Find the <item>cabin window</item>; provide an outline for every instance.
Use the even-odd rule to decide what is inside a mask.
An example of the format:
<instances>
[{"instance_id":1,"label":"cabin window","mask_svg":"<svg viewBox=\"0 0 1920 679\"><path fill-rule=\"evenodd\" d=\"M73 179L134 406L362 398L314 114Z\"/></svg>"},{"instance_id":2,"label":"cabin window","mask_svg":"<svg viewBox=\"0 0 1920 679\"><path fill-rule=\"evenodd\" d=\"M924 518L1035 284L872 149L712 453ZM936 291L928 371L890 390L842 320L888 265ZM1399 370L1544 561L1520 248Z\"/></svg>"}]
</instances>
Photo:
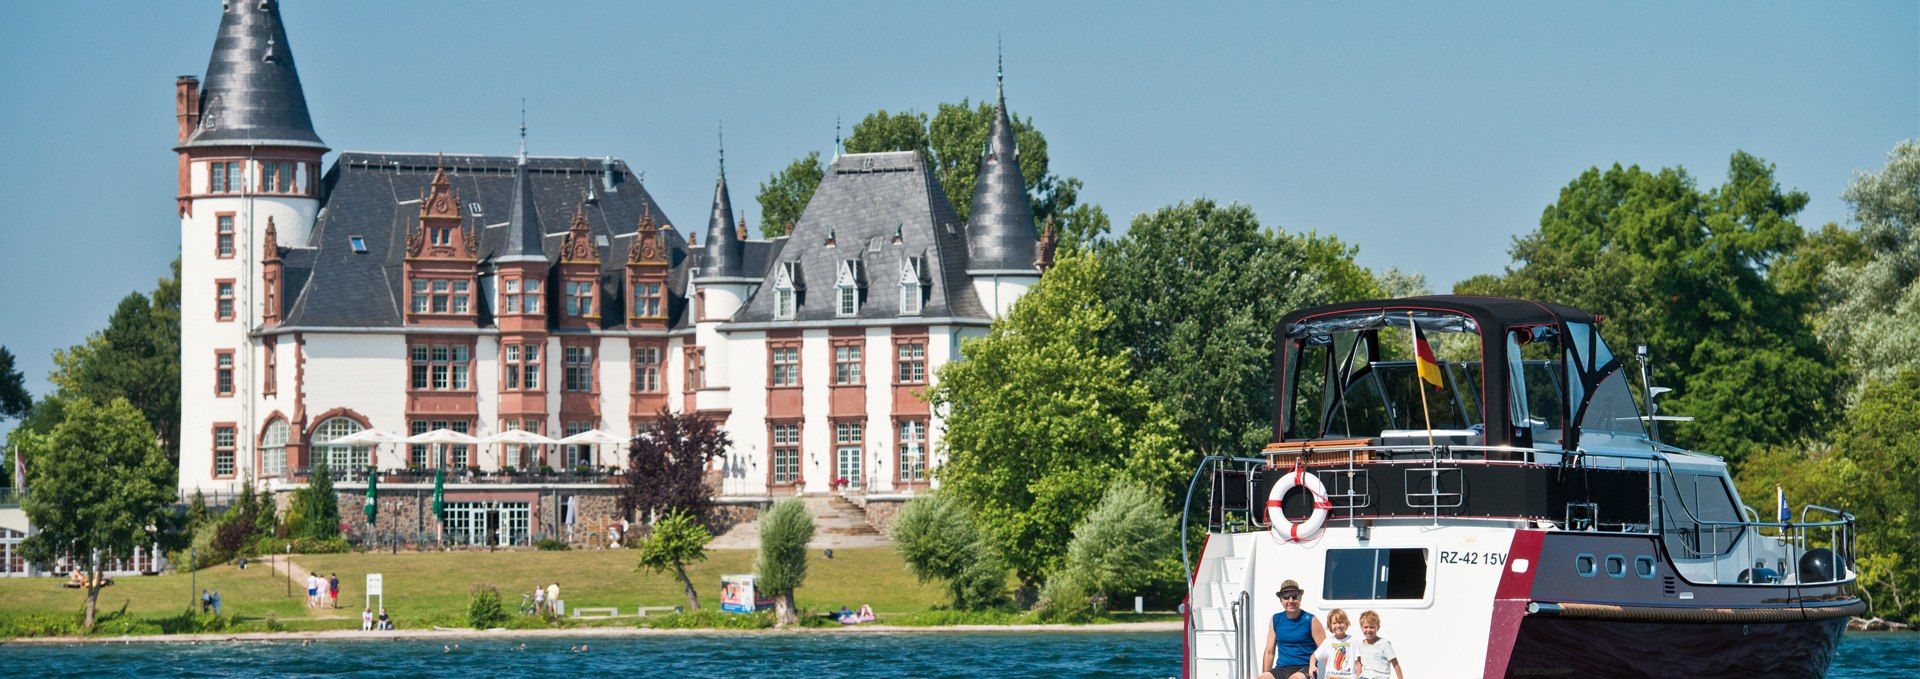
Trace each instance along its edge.
<instances>
[{"instance_id":1,"label":"cabin window","mask_svg":"<svg viewBox=\"0 0 1920 679\"><path fill-rule=\"evenodd\" d=\"M1427 597L1428 562L1427 550L1423 548L1388 548L1384 549L1332 549L1327 551L1322 598L1328 600L1419 600Z\"/></svg>"},{"instance_id":2,"label":"cabin window","mask_svg":"<svg viewBox=\"0 0 1920 679\"><path fill-rule=\"evenodd\" d=\"M1623 370L1616 369L1597 385L1581 422L1582 432L1603 432L1619 436L1646 437L1646 432Z\"/></svg>"},{"instance_id":3,"label":"cabin window","mask_svg":"<svg viewBox=\"0 0 1920 679\"><path fill-rule=\"evenodd\" d=\"M1322 430L1321 410L1325 405L1327 363L1330 350L1329 346L1308 344L1303 346L1296 345L1290 366L1294 388L1292 393L1291 412L1287 420L1287 429L1283 436L1289 439L1317 438Z\"/></svg>"},{"instance_id":4,"label":"cabin window","mask_svg":"<svg viewBox=\"0 0 1920 679\"><path fill-rule=\"evenodd\" d=\"M1698 522L1736 522L1740 520L1739 511L1722 475L1674 473L1661 475L1663 533L1669 550L1676 558L1700 558L1729 553L1740 539L1743 528L1737 525L1706 525Z\"/></svg>"}]
</instances>

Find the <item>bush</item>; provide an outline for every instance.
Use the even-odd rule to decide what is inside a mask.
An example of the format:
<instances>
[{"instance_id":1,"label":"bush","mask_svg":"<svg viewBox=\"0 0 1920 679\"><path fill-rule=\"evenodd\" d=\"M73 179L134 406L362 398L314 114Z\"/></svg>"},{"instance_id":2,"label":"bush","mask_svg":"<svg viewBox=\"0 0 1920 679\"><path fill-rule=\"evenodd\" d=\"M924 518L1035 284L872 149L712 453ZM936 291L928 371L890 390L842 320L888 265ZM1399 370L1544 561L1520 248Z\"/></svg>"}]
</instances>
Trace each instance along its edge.
<instances>
[{"instance_id":1,"label":"bush","mask_svg":"<svg viewBox=\"0 0 1920 679\"><path fill-rule=\"evenodd\" d=\"M1006 565L989 542L980 539L979 532L970 514L959 504L936 492L910 501L902 507L890 530L891 541L910 569L922 583L940 579L945 582L953 607L964 610L979 610L992 607L1005 600Z\"/></svg>"},{"instance_id":2,"label":"bush","mask_svg":"<svg viewBox=\"0 0 1920 679\"><path fill-rule=\"evenodd\" d=\"M1176 521L1163 507L1161 500L1143 486L1118 480L1109 486L1096 506L1076 528L1069 544L1064 570L1072 573L1082 592L1099 608L1110 596L1143 592L1164 579L1178 578Z\"/></svg>"},{"instance_id":3,"label":"bush","mask_svg":"<svg viewBox=\"0 0 1920 679\"><path fill-rule=\"evenodd\" d=\"M791 594L803 584L807 574L807 543L811 541L815 531L813 519L801 500L794 498L776 503L759 521L760 547L754 563L759 585L775 600L777 620L784 626L798 621Z\"/></svg>"},{"instance_id":4,"label":"bush","mask_svg":"<svg viewBox=\"0 0 1920 679\"><path fill-rule=\"evenodd\" d=\"M481 630L497 627L506 622L509 617L502 603L498 589L490 583L477 583L471 586L467 618L468 625L474 629Z\"/></svg>"},{"instance_id":5,"label":"bush","mask_svg":"<svg viewBox=\"0 0 1920 679\"><path fill-rule=\"evenodd\" d=\"M567 551L571 549L570 543L562 540L551 538L544 538L533 543L537 550L544 551Z\"/></svg>"},{"instance_id":6,"label":"bush","mask_svg":"<svg viewBox=\"0 0 1920 679\"><path fill-rule=\"evenodd\" d=\"M678 613L662 616L641 618L635 625L639 627L659 629L766 629L776 626L772 612L763 611L747 614L740 614L703 610Z\"/></svg>"},{"instance_id":7,"label":"bush","mask_svg":"<svg viewBox=\"0 0 1920 679\"><path fill-rule=\"evenodd\" d=\"M1054 574L1041 589L1034 611L1035 615L1041 622L1073 624L1092 622L1103 612L1102 600L1093 593L1093 588L1086 582L1084 574L1071 570Z\"/></svg>"},{"instance_id":8,"label":"bush","mask_svg":"<svg viewBox=\"0 0 1920 679\"><path fill-rule=\"evenodd\" d=\"M309 537L296 538L291 541L293 545L293 552L303 554L328 554L347 553L353 551L352 546L344 536L335 535L331 537L318 539Z\"/></svg>"},{"instance_id":9,"label":"bush","mask_svg":"<svg viewBox=\"0 0 1920 679\"><path fill-rule=\"evenodd\" d=\"M77 616L63 616L39 613L8 617L0 620L0 638L68 636L74 634L79 628Z\"/></svg>"}]
</instances>

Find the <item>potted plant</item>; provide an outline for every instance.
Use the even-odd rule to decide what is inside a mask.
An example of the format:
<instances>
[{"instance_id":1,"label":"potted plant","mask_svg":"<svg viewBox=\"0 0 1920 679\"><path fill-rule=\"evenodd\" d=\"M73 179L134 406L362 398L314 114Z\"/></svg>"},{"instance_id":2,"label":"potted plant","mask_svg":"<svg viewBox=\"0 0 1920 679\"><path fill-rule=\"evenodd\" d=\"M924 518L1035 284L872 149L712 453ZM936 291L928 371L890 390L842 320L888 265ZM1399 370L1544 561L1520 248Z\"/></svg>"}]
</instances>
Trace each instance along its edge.
<instances>
[{"instance_id":1,"label":"potted plant","mask_svg":"<svg viewBox=\"0 0 1920 679\"><path fill-rule=\"evenodd\" d=\"M831 490L838 492L838 491L842 491L850 485L849 479L843 477L839 477L833 479L830 483Z\"/></svg>"},{"instance_id":2,"label":"potted plant","mask_svg":"<svg viewBox=\"0 0 1920 679\"><path fill-rule=\"evenodd\" d=\"M541 464L539 469L540 475L552 475L554 472L553 468L549 465L545 464Z\"/></svg>"},{"instance_id":3,"label":"potted plant","mask_svg":"<svg viewBox=\"0 0 1920 679\"><path fill-rule=\"evenodd\" d=\"M506 465L501 467L501 474L507 476L512 476L516 471L515 467L511 465Z\"/></svg>"}]
</instances>

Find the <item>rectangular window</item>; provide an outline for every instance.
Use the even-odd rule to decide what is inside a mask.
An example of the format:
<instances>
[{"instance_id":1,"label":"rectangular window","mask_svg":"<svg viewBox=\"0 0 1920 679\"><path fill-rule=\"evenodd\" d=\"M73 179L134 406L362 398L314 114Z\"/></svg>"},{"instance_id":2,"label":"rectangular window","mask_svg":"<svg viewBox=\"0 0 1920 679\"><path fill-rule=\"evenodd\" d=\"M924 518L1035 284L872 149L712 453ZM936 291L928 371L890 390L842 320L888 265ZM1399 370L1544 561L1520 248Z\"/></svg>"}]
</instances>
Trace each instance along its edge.
<instances>
[{"instance_id":1,"label":"rectangular window","mask_svg":"<svg viewBox=\"0 0 1920 679\"><path fill-rule=\"evenodd\" d=\"M925 481L927 477L926 434L926 422L922 420L906 420L898 423L899 435L898 446L899 456L897 467L901 481Z\"/></svg>"},{"instance_id":2,"label":"rectangular window","mask_svg":"<svg viewBox=\"0 0 1920 679\"><path fill-rule=\"evenodd\" d=\"M841 422L835 424L835 467L836 479L845 479L847 489L861 489L863 462L863 424L858 422Z\"/></svg>"},{"instance_id":3,"label":"rectangular window","mask_svg":"<svg viewBox=\"0 0 1920 679\"><path fill-rule=\"evenodd\" d=\"M452 313L465 314L469 312L470 305L469 300L469 288L470 282L466 280L452 280L451 288Z\"/></svg>"},{"instance_id":4,"label":"rectangular window","mask_svg":"<svg viewBox=\"0 0 1920 679\"><path fill-rule=\"evenodd\" d=\"M904 384L920 384L926 381L925 343L920 342L904 342L897 345L897 381Z\"/></svg>"},{"instance_id":5,"label":"rectangular window","mask_svg":"<svg viewBox=\"0 0 1920 679\"><path fill-rule=\"evenodd\" d=\"M503 444L502 454L500 458L502 466L509 466L524 470L533 470L542 464L544 459L543 446L514 444ZM518 419L514 417L502 420L502 430L521 430L536 434L542 433L544 429L544 421L536 418Z\"/></svg>"},{"instance_id":6,"label":"rectangular window","mask_svg":"<svg viewBox=\"0 0 1920 679\"><path fill-rule=\"evenodd\" d=\"M793 319L796 312L796 291L790 288L776 288L776 303L775 318L781 320Z\"/></svg>"},{"instance_id":7,"label":"rectangular window","mask_svg":"<svg viewBox=\"0 0 1920 679\"><path fill-rule=\"evenodd\" d=\"M686 372L686 379L685 390L690 391L696 391L704 387L704 354L703 349L696 347L690 347L685 350Z\"/></svg>"},{"instance_id":8,"label":"rectangular window","mask_svg":"<svg viewBox=\"0 0 1920 679\"><path fill-rule=\"evenodd\" d=\"M580 347L571 346L563 348L564 390L572 392L593 392L593 351L591 347Z\"/></svg>"},{"instance_id":9,"label":"rectangular window","mask_svg":"<svg viewBox=\"0 0 1920 679\"><path fill-rule=\"evenodd\" d=\"M775 346L770 349L770 385L776 387L790 387L799 385L799 358L798 347L792 346Z\"/></svg>"},{"instance_id":10,"label":"rectangular window","mask_svg":"<svg viewBox=\"0 0 1920 679\"><path fill-rule=\"evenodd\" d=\"M595 446L589 445L565 445L563 464L566 469L574 469L593 466L597 464L595 452ZM563 424L564 436L570 436L594 429L597 423L589 421L568 421Z\"/></svg>"},{"instance_id":11,"label":"rectangular window","mask_svg":"<svg viewBox=\"0 0 1920 679\"><path fill-rule=\"evenodd\" d=\"M433 313L447 313L450 308L449 292L450 288L450 281L442 279L431 280L432 288L432 302L431 307Z\"/></svg>"},{"instance_id":12,"label":"rectangular window","mask_svg":"<svg viewBox=\"0 0 1920 679\"><path fill-rule=\"evenodd\" d=\"M541 348L540 344L524 344L522 348L522 364L523 382L526 389L533 390L540 389L541 379L541 366L540 362Z\"/></svg>"},{"instance_id":13,"label":"rectangular window","mask_svg":"<svg viewBox=\"0 0 1920 679\"><path fill-rule=\"evenodd\" d=\"M1391 548L1387 549L1332 549L1327 551L1322 600L1379 600L1388 599L1419 600L1427 597L1428 556L1425 548Z\"/></svg>"},{"instance_id":14,"label":"rectangular window","mask_svg":"<svg viewBox=\"0 0 1920 679\"><path fill-rule=\"evenodd\" d=\"M411 313L422 314L428 312L431 300L430 289L431 281L424 279L414 279L411 284Z\"/></svg>"},{"instance_id":15,"label":"rectangular window","mask_svg":"<svg viewBox=\"0 0 1920 679\"><path fill-rule=\"evenodd\" d=\"M520 305L520 280L508 278L502 281L502 305L503 313L519 313Z\"/></svg>"},{"instance_id":16,"label":"rectangular window","mask_svg":"<svg viewBox=\"0 0 1920 679\"><path fill-rule=\"evenodd\" d=\"M214 428L214 476L219 477L231 477L235 475L236 440L236 427L228 425L219 425Z\"/></svg>"},{"instance_id":17,"label":"rectangular window","mask_svg":"<svg viewBox=\"0 0 1920 679\"><path fill-rule=\"evenodd\" d=\"M470 349L467 345L418 344L411 346L409 351L410 373L410 385L413 390L448 390L463 391L470 388Z\"/></svg>"},{"instance_id":18,"label":"rectangular window","mask_svg":"<svg viewBox=\"0 0 1920 679\"><path fill-rule=\"evenodd\" d=\"M664 316L661 298L662 288L661 283L644 282L634 284L633 304L633 317L654 318Z\"/></svg>"},{"instance_id":19,"label":"rectangular window","mask_svg":"<svg viewBox=\"0 0 1920 679\"><path fill-rule=\"evenodd\" d=\"M523 288L522 303L525 313L531 314L540 313L541 288L539 279L525 279Z\"/></svg>"},{"instance_id":20,"label":"rectangular window","mask_svg":"<svg viewBox=\"0 0 1920 679\"><path fill-rule=\"evenodd\" d=\"M264 395L275 395L277 391L277 342L270 337L264 340L263 355L263 386L262 391Z\"/></svg>"},{"instance_id":21,"label":"rectangular window","mask_svg":"<svg viewBox=\"0 0 1920 679\"><path fill-rule=\"evenodd\" d=\"M855 316L858 312L858 290L850 286L843 286L838 289L839 293L838 315L844 317Z\"/></svg>"},{"instance_id":22,"label":"rectangular window","mask_svg":"<svg viewBox=\"0 0 1920 679\"><path fill-rule=\"evenodd\" d=\"M208 193L227 193L227 184L225 162L210 162L208 166Z\"/></svg>"},{"instance_id":23,"label":"rectangular window","mask_svg":"<svg viewBox=\"0 0 1920 679\"><path fill-rule=\"evenodd\" d=\"M518 389L520 381L520 370L521 364L518 344L503 344L502 349L502 371L505 389Z\"/></svg>"},{"instance_id":24,"label":"rectangular window","mask_svg":"<svg viewBox=\"0 0 1920 679\"><path fill-rule=\"evenodd\" d=\"M921 314L922 300L922 288L918 281L908 281L901 284L901 292L900 313L907 315Z\"/></svg>"},{"instance_id":25,"label":"rectangular window","mask_svg":"<svg viewBox=\"0 0 1920 679\"><path fill-rule=\"evenodd\" d=\"M233 214L221 214L216 216L216 255L220 258L232 258L235 253L235 223Z\"/></svg>"},{"instance_id":26,"label":"rectangular window","mask_svg":"<svg viewBox=\"0 0 1920 679\"><path fill-rule=\"evenodd\" d=\"M588 317L593 315L593 305L594 283L571 281L565 284L565 294L566 314L571 317Z\"/></svg>"},{"instance_id":27,"label":"rectangular window","mask_svg":"<svg viewBox=\"0 0 1920 679\"><path fill-rule=\"evenodd\" d=\"M800 425L796 423L773 424L771 429L772 471L772 483L776 485L786 485L794 483L799 479L800 469Z\"/></svg>"},{"instance_id":28,"label":"rectangular window","mask_svg":"<svg viewBox=\"0 0 1920 679\"><path fill-rule=\"evenodd\" d=\"M216 311L217 319L221 321L232 321L235 316L235 290L233 281L216 281Z\"/></svg>"},{"instance_id":29,"label":"rectangular window","mask_svg":"<svg viewBox=\"0 0 1920 679\"><path fill-rule=\"evenodd\" d=\"M862 383L862 346L857 344L843 344L834 346L835 356L835 372L834 383L842 385L856 385Z\"/></svg>"},{"instance_id":30,"label":"rectangular window","mask_svg":"<svg viewBox=\"0 0 1920 679\"><path fill-rule=\"evenodd\" d=\"M216 356L216 395L225 397L234 395L234 353L230 351L217 351Z\"/></svg>"},{"instance_id":31,"label":"rectangular window","mask_svg":"<svg viewBox=\"0 0 1920 679\"><path fill-rule=\"evenodd\" d=\"M236 193L241 192L245 189L244 170L244 163L240 161L231 161L221 162L217 161L209 163L209 193Z\"/></svg>"},{"instance_id":32,"label":"rectangular window","mask_svg":"<svg viewBox=\"0 0 1920 679\"><path fill-rule=\"evenodd\" d=\"M436 444L411 444L409 448L409 466L420 468L442 468L454 470L463 469L473 464L472 446L468 444L457 444L440 443ZM472 422L461 420L409 420L409 428L412 435L417 435L440 429L447 429L460 434L471 434Z\"/></svg>"},{"instance_id":33,"label":"rectangular window","mask_svg":"<svg viewBox=\"0 0 1920 679\"><path fill-rule=\"evenodd\" d=\"M661 371L661 351L659 347L639 347L634 349L633 358L635 368L634 381L634 391L641 393L658 393L662 390L660 381Z\"/></svg>"}]
</instances>

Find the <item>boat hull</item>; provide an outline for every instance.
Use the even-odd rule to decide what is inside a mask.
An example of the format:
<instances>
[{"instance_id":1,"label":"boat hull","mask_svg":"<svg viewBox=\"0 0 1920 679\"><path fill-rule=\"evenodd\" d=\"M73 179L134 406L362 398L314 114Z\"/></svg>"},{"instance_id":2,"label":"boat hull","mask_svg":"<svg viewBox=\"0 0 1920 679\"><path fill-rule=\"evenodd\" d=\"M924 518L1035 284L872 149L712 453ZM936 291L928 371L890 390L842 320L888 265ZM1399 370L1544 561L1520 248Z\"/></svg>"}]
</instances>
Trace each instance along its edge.
<instances>
[{"instance_id":1,"label":"boat hull","mask_svg":"<svg viewBox=\"0 0 1920 679\"><path fill-rule=\"evenodd\" d=\"M1573 619L1529 616L1521 622L1504 676L1509 677L1640 677L1709 676L1824 677L1847 621L1846 617L1767 623L1703 623Z\"/></svg>"}]
</instances>

